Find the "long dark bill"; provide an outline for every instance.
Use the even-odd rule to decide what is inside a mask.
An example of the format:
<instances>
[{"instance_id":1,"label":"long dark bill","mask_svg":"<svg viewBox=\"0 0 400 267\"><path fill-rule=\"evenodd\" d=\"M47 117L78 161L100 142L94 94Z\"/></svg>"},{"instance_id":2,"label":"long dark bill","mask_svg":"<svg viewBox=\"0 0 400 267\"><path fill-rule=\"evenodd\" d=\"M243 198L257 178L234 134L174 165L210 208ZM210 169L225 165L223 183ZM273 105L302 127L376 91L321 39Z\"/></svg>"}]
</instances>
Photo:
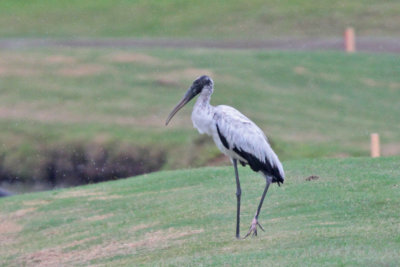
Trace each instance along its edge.
<instances>
[{"instance_id":1,"label":"long dark bill","mask_svg":"<svg viewBox=\"0 0 400 267\"><path fill-rule=\"evenodd\" d=\"M171 112L168 117L166 121L165 125L169 125L168 124L175 114L184 106L195 96L191 91L191 87L186 93L182 99L175 107Z\"/></svg>"}]
</instances>

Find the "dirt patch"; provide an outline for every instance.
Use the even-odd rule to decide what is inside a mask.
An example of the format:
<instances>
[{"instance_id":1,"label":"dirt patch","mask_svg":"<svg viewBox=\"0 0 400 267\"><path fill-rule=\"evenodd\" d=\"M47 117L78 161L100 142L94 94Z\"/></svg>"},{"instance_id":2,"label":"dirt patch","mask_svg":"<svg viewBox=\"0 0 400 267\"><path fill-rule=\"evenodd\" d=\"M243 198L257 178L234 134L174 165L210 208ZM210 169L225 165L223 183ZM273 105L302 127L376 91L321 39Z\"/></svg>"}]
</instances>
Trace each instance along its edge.
<instances>
[{"instance_id":1,"label":"dirt patch","mask_svg":"<svg viewBox=\"0 0 400 267\"><path fill-rule=\"evenodd\" d=\"M305 75L310 73L305 67L299 66L295 66L293 70L295 74L301 75Z\"/></svg>"},{"instance_id":2,"label":"dirt patch","mask_svg":"<svg viewBox=\"0 0 400 267\"><path fill-rule=\"evenodd\" d=\"M134 232L145 229L152 227L158 224L159 223L151 223L147 224L140 224L135 226L130 229L133 233Z\"/></svg>"},{"instance_id":3,"label":"dirt patch","mask_svg":"<svg viewBox=\"0 0 400 267\"><path fill-rule=\"evenodd\" d=\"M329 221L325 222L318 223L315 225L336 225L339 223L337 222L330 222Z\"/></svg>"},{"instance_id":4,"label":"dirt patch","mask_svg":"<svg viewBox=\"0 0 400 267\"><path fill-rule=\"evenodd\" d=\"M16 243L18 238L18 234L23 228L21 225L16 222L16 217L15 212L14 214L7 216L0 214L0 244L5 246L10 245Z\"/></svg>"},{"instance_id":5,"label":"dirt patch","mask_svg":"<svg viewBox=\"0 0 400 267\"><path fill-rule=\"evenodd\" d=\"M11 53L3 54L0 54L0 77L13 76L28 77L40 74L43 72L40 69L41 62L40 58L31 55L21 54L15 54Z\"/></svg>"},{"instance_id":6,"label":"dirt patch","mask_svg":"<svg viewBox=\"0 0 400 267\"><path fill-rule=\"evenodd\" d=\"M361 82L365 85L371 87L375 87L382 84L380 84L380 83L370 78L365 78L361 79Z\"/></svg>"},{"instance_id":7,"label":"dirt patch","mask_svg":"<svg viewBox=\"0 0 400 267\"><path fill-rule=\"evenodd\" d=\"M88 218L84 219L87 221L99 221L104 220L113 216L115 215L111 214L105 214L103 215L98 215L92 216Z\"/></svg>"},{"instance_id":8,"label":"dirt patch","mask_svg":"<svg viewBox=\"0 0 400 267\"><path fill-rule=\"evenodd\" d=\"M23 205L28 206L41 206L46 205L51 202L48 200L32 200L30 201L25 201L24 200Z\"/></svg>"},{"instance_id":9,"label":"dirt patch","mask_svg":"<svg viewBox=\"0 0 400 267\"><path fill-rule=\"evenodd\" d=\"M139 63L152 65L159 64L163 61L155 57L145 54L139 53L135 53L119 52L121 53L116 53L109 56L108 59L109 60L113 62L122 63Z\"/></svg>"},{"instance_id":10,"label":"dirt patch","mask_svg":"<svg viewBox=\"0 0 400 267\"><path fill-rule=\"evenodd\" d=\"M382 155L387 156L391 156L400 155L400 143L388 143L390 144L385 144L381 145L381 147Z\"/></svg>"},{"instance_id":11,"label":"dirt patch","mask_svg":"<svg viewBox=\"0 0 400 267\"><path fill-rule=\"evenodd\" d=\"M177 70L173 71L154 75L152 78L159 84L174 85L180 80L183 79L193 80L198 77L202 75L214 76L214 74L211 70L207 69L193 68L185 68L187 69ZM144 77L147 78L149 77Z\"/></svg>"},{"instance_id":12,"label":"dirt patch","mask_svg":"<svg viewBox=\"0 0 400 267\"><path fill-rule=\"evenodd\" d=\"M122 196L114 195L109 195L105 196L106 195L102 196L98 196L89 198L88 201L101 200L105 200L120 199L122 198Z\"/></svg>"},{"instance_id":13,"label":"dirt patch","mask_svg":"<svg viewBox=\"0 0 400 267\"><path fill-rule=\"evenodd\" d=\"M343 101L344 97L341 95L337 94L333 94L331 97L331 98L334 102L339 103Z\"/></svg>"},{"instance_id":14,"label":"dirt patch","mask_svg":"<svg viewBox=\"0 0 400 267\"><path fill-rule=\"evenodd\" d=\"M14 244L18 242L18 235L23 228L21 225L12 220L8 220L0 219L0 243L6 250L6 247ZM7 250L9 251L14 248L8 247Z\"/></svg>"},{"instance_id":15,"label":"dirt patch","mask_svg":"<svg viewBox=\"0 0 400 267\"><path fill-rule=\"evenodd\" d=\"M138 118L139 117L121 116L109 116L105 114L98 115L96 114L87 114L84 116L73 111L54 106L50 106L45 108L39 106L39 104L31 103L23 103L23 104L11 106L0 106L0 118L7 119L25 119L47 123L52 122L75 123L92 123L94 122L112 125L133 126L157 126L164 125L165 121L165 117L157 114L152 114Z\"/></svg>"},{"instance_id":16,"label":"dirt patch","mask_svg":"<svg viewBox=\"0 0 400 267\"><path fill-rule=\"evenodd\" d=\"M101 196L104 194L100 192L94 192L83 190L71 190L69 191L63 192L57 195L55 198L59 199L70 198L79 197L96 196Z\"/></svg>"},{"instance_id":17,"label":"dirt patch","mask_svg":"<svg viewBox=\"0 0 400 267\"><path fill-rule=\"evenodd\" d=\"M156 78L156 83L161 86L166 87L174 87L179 85L180 84L176 81L171 80L173 79L158 78L157 80Z\"/></svg>"},{"instance_id":18,"label":"dirt patch","mask_svg":"<svg viewBox=\"0 0 400 267\"><path fill-rule=\"evenodd\" d=\"M205 230L201 229L189 229L177 230L173 228L170 228L166 230L161 230L145 234L144 238L138 241L131 242L121 241L112 241L101 244L95 245L86 249L78 249L66 251L66 248L70 248L75 246L84 244L93 239L85 239L78 241L74 241L70 243L49 249L45 249L31 253L27 255L22 255L20 259L20 264L28 266L55 266L60 265L83 264L87 263L92 260L102 258L112 257L129 253L133 253L137 249L150 249L166 247L178 244L184 242L181 238L190 236L201 233Z\"/></svg>"},{"instance_id":19,"label":"dirt patch","mask_svg":"<svg viewBox=\"0 0 400 267\"><path fill-rule=\"evenodd\" d=\"M18 67L14 66L10 67L0 66L0 77L15 76L28 77L40 74L39 70L37 69L22 67Z\"/></svg>"},{"instance_id":20,"label":"dirt patch","mask_svg":"<svg viewBox=\"0 0 400 267\"><path fill-rule=\"evenodd\" d=\"M390 83L389 84L389 88L392 89L400 89L400 83L392 82Z\"/></svg>"},{"instance_id":21,"label":"dirt patch","mask_svg":"<svg viewBox=\"0 0 400 267\"><path fill-rule=\"evenodd\" d=\"M63 76L74 77L78 77L89 76L98 75L103 73L107 71L106 70L105 66L96 64L86 64L84 65L79 65L71 67L59 69L56 73Z\"/></svg>"},{"instance_id":22,"label":"dirt patch","mask_svg":"<svg viewBox=\"0 0 400 267\"><path fill-rule=\"evenodd\" d=\"M52 55L44 58L44 62L51 64L73 64L77 62L76 58L70 56L60 55Z\"/></svg>"},{"instance_id":23,"label":"dirt patch","mask_svg":"<svg viewBox=\"0 0 400 267\"><path fill-rule=\"evenodd\" d=\"M112 118L110 117L104 116L101 118L99 118L99 122L108 123L119 125L132 126L137 126L160 127L160 125L164 125L165 121L164 116L156 115L151 115L147 116L144 116L139 118L137 117L127 117L129 116L123 117L116 117Z\"/></svg>"},{"instance_id":24,"label":"dirt patch","mask_svg":"<svg viewBox=\"0 0 400 267\"><path fill-rule=\"evenodd\" d=\"M385 88L386 87L392 90L395 90L400 89L400 83L392 82L388 83L381 81L377 81L373 79L369 78L363 78L359 80L362 81L360 82L369 87L381 87Z\"/></svg>"},{"instance_id":25,"label":"dirt patch","mask_svg":"<svg viewBox=\"0 0 400 267\"><path fill-rule=\"evenodd\" d=\"M22 226L12 221L2 220L0 222L0 235L7 234L12 234L20 232L22 230ZM0 244L3 241L1 235L0 237Z\"/></svg>"},{"instance_id":26,"label":"dirt patch","mask_svg":"<svg viewBox=\"0 0 400 267\"><path fill-rule=\"evenodd\" d=\"M312 175L308 177L304 180L309 181L318 180L319 178L319 176L313 175Z\"/></svg>"},{"instance_id":27,"label":"dirt patch","mask_svg":"<svg viewBox=\"0 0 400 267\"><path fill-rule=\"evenodd\" d=\"M268 224L277 223L287 220L287 217L278 217L276 218L272 218L268 219Z\"/></svg>"},{"instance_id":28,"label":"dirt patch","mask_svg":"<svg viewBox=\"0 0 400 267\"><path fill-rule=\"evenodd\" d=\"M23 227L23 226L18 223L18 220L22 217L36 210L36 208L34 207L24 209L20 209L14 212L7 214L1 214L0 212L0 244L6 246L4 247L9 246L17 242L18 240L18 234L22 231ZM15 248L8 247L7 250L10 250Z\"/></svg>"},{"instance_id":29,"label":"dirt patch","mask_svg":"<svg viewBox=\"0 0 400 267\"><path fill-rule=\"evenodd\" d=\"M95 237L90 237L86 238L79 240L72 241L71 243L67 244L64 246L62 247L64 248L68 248L83 244L93 240L97 238Z\"/></svg>"},{"instance_id":30,"label":"dirt patch","mask_svg":"<svg viewBox=\"0 0 400 267\"><path fill-rule=\"evenodd\" d=\"M333 82L341 80L340 79L340 77L341 76L330 73L318 73L318 76L323 79L327 81Z\"/></svg>"},{"instance_id":31,"label":"dirt patch","mask_svg":"<svg viewBox=\"0 0 400 267\"><path fill-rule=\"evenodd\" d=\"M351 154L342 152L340 153L336 153L331 155L330 157L335 158L347 158L351 157Z\"/></svg>"},{"instance_id":32,"label":"dirt patch","mask_svg":"<svg viewBox=\"0 0 400 267\"><path fill-rule=\"evenodd\" d=\"M31 53L23 53L7 51L7 53L0 53L0 63L5 64L7 64L7 66L16 64L27 65L36 65L36 66L42 62L41 58L39 55Z\"/></svg>"},{"instance_id":33,"label":"dirt patch","mask_svg":"<svg viewBox=\"0 0 400 267\"><path fill-rule=\"evenodd\" d=\"M293 68L293 72L298 75L307 76L309 76L315 78L319 78L332 82L340 80L340 76L330 73L317 72L313 72L302 66L297 66Z\"/></svg>"},{"instance_id":34,"label":"dirt patch","mask_svg":"<svg viewBox=\"0 0 400 267\"><path fill-rule=\"evenodd\" d=\"M169 242L183 237L201 233L205 231L203 229L191 230L181 230L179 231L173 228L169 228L168 230L161 230L152 232L145 234L144 239L136 242L126 244L126 247L131 248L143 247L150 248L160 247L167 246L167 242Z\"/></svg>"},{"instance_id":35,"label":"dirt patch","mask_svg":"<svg viewBox=\"0 0 400 267\"><path fill-rule=\"evenodd\" d=\"M18 218L26 215L27 214L36 210L36 207L29 207L31 208L22 209L18 210L11 214L11 217Z\"/></svg>"},{"instance_id":36,"label":"dirt patch","mask_svg":"<svg viewBox=\"0 0 400 267\"><path fill-rule=\"evenodd\" d=\"M89 121L89 118L83 119L82 116L75 115L60 109L56 109L56 107L49 107L44 110L41 110L33 104L24 103L20 105L15 105L14 107L4 106L0 107L0 118L11 119L9 118L18 119L28 119L43 122L55 122L59 121L71 123L83 121Z\"/></svg>"}]
</instances>

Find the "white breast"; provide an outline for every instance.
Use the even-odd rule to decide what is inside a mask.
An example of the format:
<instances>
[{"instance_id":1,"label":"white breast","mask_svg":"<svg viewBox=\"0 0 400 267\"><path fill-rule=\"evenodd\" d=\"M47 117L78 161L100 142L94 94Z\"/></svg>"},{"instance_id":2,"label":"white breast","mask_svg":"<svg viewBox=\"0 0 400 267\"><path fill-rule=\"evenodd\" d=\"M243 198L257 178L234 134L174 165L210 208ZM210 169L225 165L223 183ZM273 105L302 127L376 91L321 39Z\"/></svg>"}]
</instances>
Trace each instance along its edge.
<instances>
[{"instance_id":1,"label":"white breast","mask_svg":"<svg viewBox=\"0 0 400 267\"><path fill-rule=\"evenodd\" d=\"M209 104L209 95L204 94L201 94L197 100L195 105L193 109L191 118L193 123L193 126L198 130L200 134L204 134L205 133L209 135L212 135L214 126L213 123L214 107Z\"/></svg>"},{"instance_id":2,"label":"white breast","mask_svg":"<svg viewBox=\"0 0 400 267\"><path fill-rule=\"evenodd\" d=\"M209 110L195 109L193 109L192 115L191 119L192 117L193 126L198 130L200 134L204 134L205 133L209 135L212 135L212 118L213 116L211 111Z\"/></svg>"}]
</instances>

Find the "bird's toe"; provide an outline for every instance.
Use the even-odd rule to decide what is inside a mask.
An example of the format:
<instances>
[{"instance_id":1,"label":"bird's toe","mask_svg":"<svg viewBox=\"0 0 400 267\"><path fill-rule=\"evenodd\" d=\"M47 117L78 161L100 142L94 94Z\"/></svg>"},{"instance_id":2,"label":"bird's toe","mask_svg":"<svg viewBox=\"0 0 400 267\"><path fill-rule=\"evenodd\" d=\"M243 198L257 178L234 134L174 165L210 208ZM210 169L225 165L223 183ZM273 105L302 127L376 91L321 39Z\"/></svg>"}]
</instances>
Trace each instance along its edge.
<instances>
[{"instance_id":1,"label":"bird's toe","mask_svg":"<svg viewBox=\"0 0 400 267\"><path fill-rule=\"evenodd\" d=\"M244 238L246 238L251 235L253 236L257 236L258 232L257 231L257 226L259 226L263 232L264 231L265 231L263 227L261 225L256 218L254 218L248 232Z\"/></svg>"}]
</instances>

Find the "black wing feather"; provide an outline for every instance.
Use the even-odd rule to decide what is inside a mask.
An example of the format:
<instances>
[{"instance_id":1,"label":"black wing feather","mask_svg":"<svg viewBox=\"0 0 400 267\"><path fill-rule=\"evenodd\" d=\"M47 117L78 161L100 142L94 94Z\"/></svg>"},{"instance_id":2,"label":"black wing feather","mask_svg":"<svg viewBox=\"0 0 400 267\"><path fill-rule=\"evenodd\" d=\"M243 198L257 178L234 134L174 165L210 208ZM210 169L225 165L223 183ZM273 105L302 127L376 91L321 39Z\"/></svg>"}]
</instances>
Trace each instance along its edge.
<instances>
[{"instance_id":1,"label":"black wing feather","mask_svg":"<svg viewBox=\"0 0 400 267\"><path fill-rule=\"evenodd\" d=\"M259 159L250 153L247 152L237 148L238 147L234 147L233 150L235 152L247 161L252 170L256 172L261 171L266 175L272 176L273 179L272 182L276 182L279 184L284 182L284 180L279 171L278 167L276 166L272 166L267 158L266 160L265 158L265 162L260 161Z\"/></svg>"},{"instance_id":2,"label":"black wing feather","mask_svg":"<svg viewBox=\"0 0 400 267\"><path fill-rule=\"evenodd\" d=\"M218 123L217 125L216 123L216 127L217 129L218 135L222 143L226 149L229 149L229 145L226 139L221 133L219 129Z\"/></svg>"}]
</instances>

